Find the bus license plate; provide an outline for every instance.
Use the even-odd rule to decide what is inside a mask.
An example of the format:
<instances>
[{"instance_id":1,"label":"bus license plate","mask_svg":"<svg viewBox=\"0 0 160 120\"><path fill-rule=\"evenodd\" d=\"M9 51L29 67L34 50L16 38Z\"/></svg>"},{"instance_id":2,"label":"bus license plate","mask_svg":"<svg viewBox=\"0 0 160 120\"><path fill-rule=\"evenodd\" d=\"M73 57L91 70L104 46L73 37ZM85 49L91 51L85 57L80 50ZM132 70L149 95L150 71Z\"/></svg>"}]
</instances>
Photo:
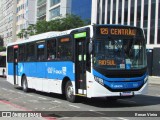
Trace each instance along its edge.
<instances>
[{"instance_id":1,"label":"bus license plate","mask_svg":"<svg viewBox=\"0 0 160 120\"><path fill-rule=\"evenodd\" d=\"M133 94L133 92L122 92L121 91L120 96L132 96Z\"/></svg>"}]
</instances>

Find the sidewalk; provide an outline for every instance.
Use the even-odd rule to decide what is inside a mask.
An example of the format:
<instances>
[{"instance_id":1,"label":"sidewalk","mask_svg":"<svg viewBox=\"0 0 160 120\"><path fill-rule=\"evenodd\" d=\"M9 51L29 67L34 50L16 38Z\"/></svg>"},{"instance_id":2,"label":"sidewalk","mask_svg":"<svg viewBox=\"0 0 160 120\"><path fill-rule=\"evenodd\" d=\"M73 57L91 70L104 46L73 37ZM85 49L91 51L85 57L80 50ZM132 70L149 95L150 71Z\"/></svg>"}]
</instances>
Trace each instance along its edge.
<instances>
[{"instance_id":1,"label":"sidewalk","mask_svg":"<svg viewBox=\"0 0 160 120\"><path fill-rule=\"evenodd\" d=\"M160 85L160 77L158 76L149 76L148 81L149 85L150 84Z\"/></svg>"}]
</instances>

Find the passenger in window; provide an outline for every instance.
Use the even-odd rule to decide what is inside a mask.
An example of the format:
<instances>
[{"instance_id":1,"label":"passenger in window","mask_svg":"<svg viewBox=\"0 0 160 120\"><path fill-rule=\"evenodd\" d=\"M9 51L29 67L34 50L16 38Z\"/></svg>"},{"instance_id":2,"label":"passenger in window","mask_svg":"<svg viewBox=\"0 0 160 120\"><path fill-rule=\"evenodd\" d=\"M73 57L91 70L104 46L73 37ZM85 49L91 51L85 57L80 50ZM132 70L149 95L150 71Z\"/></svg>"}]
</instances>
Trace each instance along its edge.
<instances>
[{"instance_id":1,"label":"passenger in window","mask_svg":"<svg viewBox=\"0 0 160 120\"><path fill-rule=\"evenodd\" d=\"M52 58L52 56L49 52L48 59L49 60L53 59Z\"/></svg>"}]
</instances>

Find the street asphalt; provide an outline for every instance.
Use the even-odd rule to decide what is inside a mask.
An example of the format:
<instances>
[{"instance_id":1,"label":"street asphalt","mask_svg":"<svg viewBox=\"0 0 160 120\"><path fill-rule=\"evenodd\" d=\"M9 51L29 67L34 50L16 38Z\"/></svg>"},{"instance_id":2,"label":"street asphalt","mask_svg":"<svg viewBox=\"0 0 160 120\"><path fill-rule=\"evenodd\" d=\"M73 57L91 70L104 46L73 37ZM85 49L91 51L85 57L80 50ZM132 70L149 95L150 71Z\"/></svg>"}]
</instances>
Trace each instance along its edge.
<instances>
[{"instance_id":1,"label":"street asphalt","mask_svg":"<svg viewBox=\"0 0 160 120\"><path fill-rule=\"evenodd\" d=\"M26 110L26 109L22 107L9 102L2 98L1 97L0 95L0 116L2 116L0 119L5 120L5 119L8 120L8 117L6 116L7 114L6 112L9 111L7 112L13 111L11 112L16 111L23 111L21 112L25 111L29 111L30 110ZM148 81L149 84L160 85L160 77L154 76L149 76ZM37 117L33 118L35 119L31 118L32 120L36 119L34 120L41 120L46 119L51 120L55 118L49 118ZM20 120L18 119L17 118L17 117L16 116L15 120ZM9 114L11 113L8 113L8 115Z\"/></svg>"}]
</instances>

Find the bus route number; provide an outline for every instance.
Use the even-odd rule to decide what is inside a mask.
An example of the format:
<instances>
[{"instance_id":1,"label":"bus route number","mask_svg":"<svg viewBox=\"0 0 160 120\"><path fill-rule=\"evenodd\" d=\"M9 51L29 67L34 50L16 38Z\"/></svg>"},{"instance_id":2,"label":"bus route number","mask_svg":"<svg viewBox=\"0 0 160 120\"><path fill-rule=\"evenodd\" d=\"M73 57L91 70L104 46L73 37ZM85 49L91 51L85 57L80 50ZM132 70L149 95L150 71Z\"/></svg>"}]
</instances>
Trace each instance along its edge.
<instances>
[{"instance_id":1,"label":"bus route number","mask_svg":"<svg viewBox=\"0 0 160 120\"><path fill-rule=\"evenodd\" d=\"M100 28L100 32L103 36L104 35L108 34L108 28Z\"/></svg>"}]
</instances>

